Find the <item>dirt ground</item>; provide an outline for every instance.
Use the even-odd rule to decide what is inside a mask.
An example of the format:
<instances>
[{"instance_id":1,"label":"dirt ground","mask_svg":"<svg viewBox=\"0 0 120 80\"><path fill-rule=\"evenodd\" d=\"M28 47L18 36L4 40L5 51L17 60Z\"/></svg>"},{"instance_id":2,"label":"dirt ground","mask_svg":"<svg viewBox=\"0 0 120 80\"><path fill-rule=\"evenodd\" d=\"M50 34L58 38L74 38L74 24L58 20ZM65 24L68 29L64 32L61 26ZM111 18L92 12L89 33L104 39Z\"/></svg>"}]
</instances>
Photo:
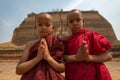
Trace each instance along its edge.
<instances>
[{"instance_id":1,"label":"dirt ground","mask_svg":"<svg viewBox=\"0 0 120 80\"><path fill-rule=\"evenodd\" d=\"M17 64L18 61L0 61L0 80L20 80L20 78L21 76L15 74L15 68ZM113 59L112 61L108 62L105 63L109 70L113 80L120 80L120 59Z\"/></svg>"}]
</instances>

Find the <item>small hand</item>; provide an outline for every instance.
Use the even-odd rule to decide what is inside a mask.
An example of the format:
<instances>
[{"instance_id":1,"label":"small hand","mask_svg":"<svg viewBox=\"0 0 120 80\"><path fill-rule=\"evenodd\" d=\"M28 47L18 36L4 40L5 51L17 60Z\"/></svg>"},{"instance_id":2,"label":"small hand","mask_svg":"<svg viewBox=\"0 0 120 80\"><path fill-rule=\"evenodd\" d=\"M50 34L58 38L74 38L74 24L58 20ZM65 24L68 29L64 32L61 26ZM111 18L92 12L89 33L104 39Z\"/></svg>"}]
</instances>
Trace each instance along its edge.
<instances>
[{"instance_id":1,"label":"small hand","mask_svg":"<svg viewBox=\"0 0 120 80\"><path fill-rule=\"evenodd\" d=\"M41 40L41 42L43 50L43 57L46 61L47 60L50 58L51 58L51 56L49 52L48 46L46 41L43 37Z\"/></svg>"},{"instance_id":2,"label":"small hand","mask_svg":"<svg viewBox=\"0 0 120 80\"><path fill-rule=\"evenodd\" d=\"M43 58L43 49L41 41L39 44L38 51L36 58L38 58L40 60L44 59Z\"/></svg>"},{"instance_id":3,"label":"small hand","mask_svg":"<svg viewBox=\"0 0 120 80\"><path fill-rule=\"evenodd\" d=\"M76 55L76 59L77 61L81 61L86 60L89 54L87 42L86 44L86 41L83 41L80 48L79 47L78 51Z\"/></svg>"}]
</instances>

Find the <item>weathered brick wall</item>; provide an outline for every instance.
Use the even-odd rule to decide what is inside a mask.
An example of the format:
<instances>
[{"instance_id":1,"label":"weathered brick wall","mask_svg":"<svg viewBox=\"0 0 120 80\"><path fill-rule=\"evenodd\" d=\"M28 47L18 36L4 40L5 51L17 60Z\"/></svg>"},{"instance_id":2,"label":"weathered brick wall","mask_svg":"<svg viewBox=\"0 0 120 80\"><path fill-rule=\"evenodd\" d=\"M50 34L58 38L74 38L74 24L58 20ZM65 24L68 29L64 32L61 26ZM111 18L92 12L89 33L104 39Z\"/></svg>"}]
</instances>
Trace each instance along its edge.
<instances>
[{"instance_id":1,"label":"weathered brick wall","mask_svg":"<svg viewBox=\"0 0 120 80\"><path fill-rule=\"evenodd\" d=\"M96 11L82 11L85 21L84 27L89 29L92 30L96 31L100 33L108 38L113 45L115 43L113 42L118 42L116 36L110 23ZM20 25L20 26L15 29L14 32L12 39L12 42L17 45L22 45L26 43L27 41L36 39L37 37L37 35L35 33L35 16L36 14L34 13L28 14L28 17L25 19L24 20ZM57 12L49 12L52 16L54 21L55 27L54 34L60 36L61 36L61 33L63 37L64 36L70 33L69 32L69 31L66 26L66 14L69 12L65 11L67 12L61 11L63 12L59 12L55 11ZM61 17L61 21L60 19ZM62 25L61 23L62 21Z\"/></svg>"}]
</instances>

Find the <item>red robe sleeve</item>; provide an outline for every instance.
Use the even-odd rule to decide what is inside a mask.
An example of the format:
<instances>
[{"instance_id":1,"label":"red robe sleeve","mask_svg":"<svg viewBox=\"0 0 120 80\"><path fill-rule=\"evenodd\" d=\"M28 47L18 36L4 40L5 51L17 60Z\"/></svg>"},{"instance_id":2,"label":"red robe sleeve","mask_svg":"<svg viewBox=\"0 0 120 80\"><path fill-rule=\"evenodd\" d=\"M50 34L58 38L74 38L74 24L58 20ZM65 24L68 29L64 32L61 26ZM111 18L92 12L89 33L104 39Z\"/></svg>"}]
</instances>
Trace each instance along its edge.
<instances>
[{"instance_id":1,"label":"red robe sleeve","mask_svg":"<svg viewBox=\"0 0 120 80\"><path fill-rule=\"evenodd\" d=\"M63 61L63 57L64 47L63 43L61 39L57 37L52 37L54 38L47 38L46 40L48 44L50 53L57 62L62 63ZM52 43L52 47L51 45Z\"/></svg>"},{"instance_id":2,"label":"red robe sleeve","mask_svg":"<svg viewBox=\"0 0 120 80\"><path fill-rule=\"evenodd\" d=\"M95 54L99 54L105 51L106 50L110 50L111 49L111 45L109 41L103 36L100 34L96 32L91 33L93 34L93 43Z\"/></svg>"}]
</instances>

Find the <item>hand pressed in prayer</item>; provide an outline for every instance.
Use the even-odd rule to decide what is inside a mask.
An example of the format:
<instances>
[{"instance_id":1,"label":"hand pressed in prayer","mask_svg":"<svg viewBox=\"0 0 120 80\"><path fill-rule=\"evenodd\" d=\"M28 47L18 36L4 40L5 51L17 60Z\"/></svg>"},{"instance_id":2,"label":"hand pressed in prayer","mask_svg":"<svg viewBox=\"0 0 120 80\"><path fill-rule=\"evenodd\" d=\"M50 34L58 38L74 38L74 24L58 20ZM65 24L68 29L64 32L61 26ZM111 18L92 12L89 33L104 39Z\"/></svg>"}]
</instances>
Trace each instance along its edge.
<instances>
[{"instance_id":1,"label":"hand pressed in prayer","mask_svg":"<svg viewBox=\"0 0 120 80\"><path fill-rule=\"evenodd\" d=\"M51 58L51 56L49 52L47 43L45 39L43 38L42 37L41 42L43 50L43 57L46 61L47 60L50 58Z\"/></svg>"},{"instance_id":2,"label":"hand pressed in prayer","mask_svg":"<svg viewBox=\"0 0 120 80\"><path fill-rule=\"evenodd\" d=\"M87 41L83 41L80 48L79 48L77 53L76 56L76 60L79 61L87 60L87 59L89 55L88 46L86 42Z\"/></svg>"},{"instance_id":3,"label":"hand pressed in prayer","mask_svg":"<svg viewBox=\"0 0 120 80\"><path fill-rule=\"evenodd\" d=\"M41 60L43 59L43 49L42 42L39 43L39 44L37 56L36 57Z\"/></svg>"}]
</instances>

